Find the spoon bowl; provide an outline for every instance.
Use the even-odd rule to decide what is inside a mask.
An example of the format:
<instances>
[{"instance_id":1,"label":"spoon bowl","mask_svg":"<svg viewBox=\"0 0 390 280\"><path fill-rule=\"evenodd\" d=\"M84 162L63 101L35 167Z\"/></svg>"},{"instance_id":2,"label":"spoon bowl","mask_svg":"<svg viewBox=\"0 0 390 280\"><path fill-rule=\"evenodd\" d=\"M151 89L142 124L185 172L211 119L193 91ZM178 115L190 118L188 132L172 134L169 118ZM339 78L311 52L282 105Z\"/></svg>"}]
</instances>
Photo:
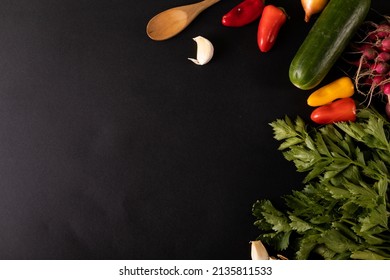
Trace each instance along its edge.
<instances>
[{"instance_id":1,"label":"spoon bowl","mask_svg":"<svg viewBox=\"0 0 390 280\"><path fill-rule=\"evenodd\" d=\"M207 8L220 1L221 0L205 0L200 2L196 3L172 8L164 11L154 16L148 23L146 28L146 32L149 37L153 40L160 41L165 40L171 38L179 33L183 30L203 11Z\"/></svg>"}]
</instances>

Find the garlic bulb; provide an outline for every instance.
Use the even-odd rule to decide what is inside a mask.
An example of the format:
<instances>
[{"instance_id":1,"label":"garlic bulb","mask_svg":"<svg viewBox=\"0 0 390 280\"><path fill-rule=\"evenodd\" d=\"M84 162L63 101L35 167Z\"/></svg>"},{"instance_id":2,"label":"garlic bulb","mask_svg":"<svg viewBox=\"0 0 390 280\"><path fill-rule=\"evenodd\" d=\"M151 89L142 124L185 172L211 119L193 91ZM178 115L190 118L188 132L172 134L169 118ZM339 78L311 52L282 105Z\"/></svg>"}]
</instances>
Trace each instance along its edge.
<instances>
[{"instance_id":1,"label":"garlic bulb","mask_svg":"<svg viewBox=\"0 0 390 280\"><path fill-rule=\"evenodd\" d=\"M197 57L196 59L192 58L187 58L191 61L198 65L202 65L206 64L212 59L214 52L214 48L211 42L207 39L201 36L196 37L192 39L197 43Z\"/></svg>"},{"instance_id":2,"label":"garlic bulb","mask_svg":"<svg viewBox=\"0 0 390 280\"><path fill-rule=\"evenodd\" d=\"M328 2L328 0L301 0L301 3L305 12L305 22L309 22L311 16L314 14L321 12L325 7Z\"/></svg>"}]
</instances>

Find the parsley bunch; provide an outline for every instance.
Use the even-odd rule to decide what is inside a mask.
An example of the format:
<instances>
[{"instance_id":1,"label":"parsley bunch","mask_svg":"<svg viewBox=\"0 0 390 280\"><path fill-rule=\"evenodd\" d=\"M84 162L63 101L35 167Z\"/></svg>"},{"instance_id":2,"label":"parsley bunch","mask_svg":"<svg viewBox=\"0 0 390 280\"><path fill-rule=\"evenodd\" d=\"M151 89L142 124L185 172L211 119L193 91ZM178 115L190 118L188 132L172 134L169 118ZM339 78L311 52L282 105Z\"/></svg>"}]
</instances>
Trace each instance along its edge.
<instances>
[{"instance_id":1,"label":"parsley bunch","mask_svg":"<svg viewBox=\"0 0 390 280\"><path fill-rule=\"evenodd\" d=\"M271 123L275 139L281 142L279 148L287 160L294 163L298 171L307 173L303 182L305 186L302 190L294 190L291 194L284 196L285 209L279 210L268 200L257 201L253 206L253 214L256 218L255 224L261 231L259 239L279 250L293 249L296 259L307 259L317 255L325 259L390 259L390 232L389 227L390 207L388 186L390 182L389 170L390 166L390 123L379 113L370 107L359 110L356 122L342 122L317 128L307 126L299 116L294 122L289 118L279 119Z\"/></svg>"}]
</instances>

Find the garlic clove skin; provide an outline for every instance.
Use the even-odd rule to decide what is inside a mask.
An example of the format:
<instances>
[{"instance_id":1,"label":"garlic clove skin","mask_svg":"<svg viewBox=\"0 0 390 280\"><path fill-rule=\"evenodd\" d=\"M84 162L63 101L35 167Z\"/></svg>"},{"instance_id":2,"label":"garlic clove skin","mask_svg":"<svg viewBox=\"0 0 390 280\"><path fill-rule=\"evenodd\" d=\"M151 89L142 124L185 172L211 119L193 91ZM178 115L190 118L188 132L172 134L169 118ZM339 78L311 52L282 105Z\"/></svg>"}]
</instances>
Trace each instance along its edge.
<instances>
[{"instance_id":1,"label":"garlic clove skin","mask_svg":"<svg viewBox=\"0 0 390 280\"><path fill-rule=\"evenodd\" d=\"M192 58L188 58L189 60L198 65L204 65L208 63L212 58L214 53L214 48L212 43L207 39L201 36L198 36L192 39L197 43L197 57L196 59Z\"/></svg>"},{"instance_id":2,"label":"garlic clove skin","mask_svg":"<svg viewBox=\"0 0 390 280\"><path fill-rule=\"evenodd\" d=\"M255 241L251 241L251 259L254 260L269 260L271 259L265 247L261 241L259 240Z\"/></svg>"}]
</instances>

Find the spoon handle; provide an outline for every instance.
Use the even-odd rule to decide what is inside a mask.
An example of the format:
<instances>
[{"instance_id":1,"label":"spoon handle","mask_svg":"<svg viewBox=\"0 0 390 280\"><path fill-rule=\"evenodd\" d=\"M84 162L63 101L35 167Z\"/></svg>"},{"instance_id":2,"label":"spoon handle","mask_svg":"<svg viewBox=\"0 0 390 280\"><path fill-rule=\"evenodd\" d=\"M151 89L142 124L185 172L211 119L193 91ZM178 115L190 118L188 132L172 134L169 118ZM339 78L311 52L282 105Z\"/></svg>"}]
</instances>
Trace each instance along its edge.
<instances>
[{"instance_id":1,"label":"spoon handle","mask_svg":"<svg viewBox=\"0 0 390 280\"><path fill-rule=\"evenodd\" d=\"M204 6L204 10L205 9L218 2L222 0L205 0L203 1L202 2Z\"/></svg>"},{"instance_id":2,"label":"spoon handle","mask_svg":"<svg viewBox=\"0 0 390 280\"><path fill-rule=\"evenodd\" d=\"M203 2L207 5L211 5L216 3L222 0L204 0Z\"/></svg>"},{"instance_id":3,"label":"spoon handle","mask_svg":"<svg viewBox=\"0 0 390 280\"><path fill-rule=\"evenodd\" d=\"M222 0L204 0L202 1L197 3L191 4L195 7L197 7L195 12L193 13L192 18L191 20L197 16L206 9L220 1Z\"/></svg>"}]
</instances>

